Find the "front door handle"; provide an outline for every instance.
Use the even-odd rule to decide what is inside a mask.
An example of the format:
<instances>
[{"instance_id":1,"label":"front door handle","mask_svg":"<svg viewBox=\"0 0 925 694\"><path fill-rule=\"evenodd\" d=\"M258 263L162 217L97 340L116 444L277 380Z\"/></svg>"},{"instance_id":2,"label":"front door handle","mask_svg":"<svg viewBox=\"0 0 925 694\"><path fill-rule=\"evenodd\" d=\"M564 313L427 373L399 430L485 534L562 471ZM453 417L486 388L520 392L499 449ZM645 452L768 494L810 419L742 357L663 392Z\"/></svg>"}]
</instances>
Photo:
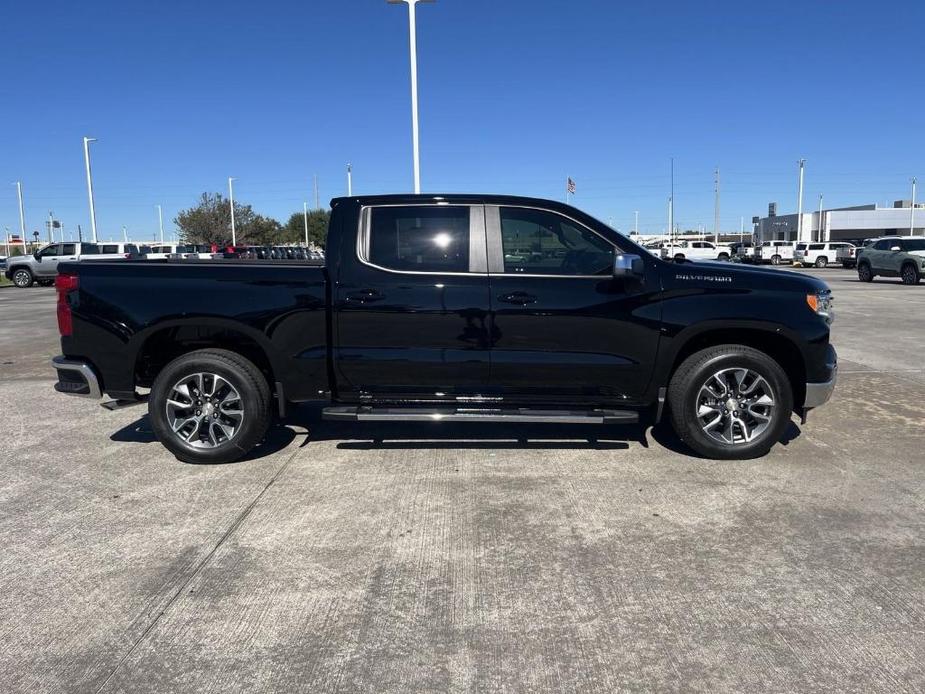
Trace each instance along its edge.
<instances>
[{"instance_id":1,"label":"front door handle","mask_svg":"<svg viewBox=\"0 0 925 694\"><path fill-rule=\"evenodd\" d=\"M498 300L502 302L524 306L528 304L536 303L538 297L521 291L499 296Z\"/></svg>"},{"instance_id":2,"label":"front door handle","mask_svg":"<svg viewBox=\"0 0 925 694\"><path fill-rule=\"evenodd\" d=\"M362 303L369 303L383 300L386 297L376 290L370 289L365 289L352 293L346 296L347 301Z\"/></svg>"}]
</instances>

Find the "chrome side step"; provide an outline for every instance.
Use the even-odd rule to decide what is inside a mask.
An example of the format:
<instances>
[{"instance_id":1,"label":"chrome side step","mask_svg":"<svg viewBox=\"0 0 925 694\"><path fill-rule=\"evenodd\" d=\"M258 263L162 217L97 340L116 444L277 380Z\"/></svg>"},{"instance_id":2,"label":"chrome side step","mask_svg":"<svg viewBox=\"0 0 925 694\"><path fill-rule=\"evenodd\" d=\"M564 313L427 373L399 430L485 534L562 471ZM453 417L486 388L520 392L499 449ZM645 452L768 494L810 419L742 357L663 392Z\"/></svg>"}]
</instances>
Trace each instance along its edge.
<instances>
[{"instance_id":1,"label":"chrome side step","mask_svg":"<svg viewBox=\"0 0 925 694\"><path fill-rule=\"evenodd\" d=\"M597 424L630 424L639 422L639 414L633 411L613 410L547 410L520 408L509 409L495 408L397 408L361 406L333 406L322 409L322 418L326 420L361 422L423 422L444 421L534 423Z\"/></svg>"},{"instance_id":2,"label":"chrome side step","mask_svg":"<svg viewBox=\"0 0 925 694\"><path fill-rule=\"evenodd\" d=\"M110 411L114 411L134 406L146 404L149 398L149 394L145 394L139 395L133 400L113 400L101 403L101 407L102 407Z\"/></svg>"}]
</instances>

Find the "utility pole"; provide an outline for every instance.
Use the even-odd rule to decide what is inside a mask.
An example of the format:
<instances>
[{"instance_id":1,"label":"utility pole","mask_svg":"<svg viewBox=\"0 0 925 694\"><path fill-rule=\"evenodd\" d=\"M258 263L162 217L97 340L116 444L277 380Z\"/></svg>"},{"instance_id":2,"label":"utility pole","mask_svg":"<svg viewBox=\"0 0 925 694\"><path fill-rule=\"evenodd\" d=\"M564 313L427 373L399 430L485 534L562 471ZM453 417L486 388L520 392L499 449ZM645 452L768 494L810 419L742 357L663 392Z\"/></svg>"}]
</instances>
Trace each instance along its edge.
<instances>
[{"instance_id":1,"label":"utility pole","mask_svg":"<svg viewBox=\"0 0 925 694\"><path fill-rule=\"evenodd\" d=\"M320 204L318 184L318 178L316 173L313 177L314 198L315 202L315 209L320 209Z\"/></svg>"},{"instance_id":2,"label":"utility pole","mask_svg":"<svg viewBox=\"0 0 925 694\"><path fill-rule=\"evenodd\" d=\"M714 240L715 244L719 244L720 220L720 173L718 167L715 170L715 194L714 217Z\"/></svg>"},{"instance_id":3,"label":"utility pole","mask_svg":"<svg viewBox=\"0 0 925 694\"><path fill-rule=\"evenodd\" d=\"M304 226L305 242L306 248L309 244L308 233L308 222L307 211L308 203L303 201L303 216Z\"/></svg>"},{"instance_id":4,"label":"utility pole","mask_svg":"<svg viewBox=\"0 0 925 694\"><path fill-rule=\"evenodd\" d=\"M803 199L804 177L804 171L805 159L799 159L799 186L798 201L797 242L802 241L803 214Z\"/></svg>"},{"instance_id":5,"label":"utility pole","mask_svg":"<svg viewBox=\"0 0 925 694\"><path fill-rule=\"evenodd\" d=\"M88 191L89 204L91 223L92 239L92 243L97 243L97 231L94 196L92 181L91 167L89 149L89 143L98 141L94 138L84 137L83 140L85 159L85 163Z\"/></svg>"},{"instance_id":6,"label":"utility pole","mask_svg":"<svg viewBox=\"0 0 925 694\"><path fill-rule=\"evenodd\" d=\"M911 207L910 212L910 236L914 235L915 214L916 194L916 186L917 180L914 176L911 181L912 185Z\"/></svg>"},{"instance_id":7,"label":"utility pole","mask_svg":"<svg viewBox=\"0 0 925 694\"><path fill-rule=\"evenodd\" d=\"M410 55L411 89L412 127L413 168L414 186L414 193L419 195L421 191L420 180L419 139L418 104L417 71L416 38L416 3L421 2L430 2L434 0L387 0L391 4L399 4L406 1L409 9L409 33Z\"/></svg>"},{"instance_id":8,"label":"utility pole","mask_svg":"<svg viewBox=\"0 0 925 694\"><path fill-rule=\"evenodd\" d=\"M159 225L160 239L160 243L163 244L164 242L164 234L162 212L162 208L160 204L156 205L158 212Z\"/></svg>"},{"instance_id":9,"label":"utility pole","mask_svg":"<svg viewBox=\"0 0 925 694\"><path fill-rule=\"evenodd\" d=\"M236 239L235 218L234 209L233 184L234 178L230 177L228 178L229 192L229 199L231 219L232 246L236 246Z\"/></svg>"},{"instance_id":10,"label":"utility pole","mask_svg":"<svg viewBox=\"0 0 925 694\"><path fill-rule=\"evenodd\" d=\"M740 242L741 244L744 240L744 216L740 216Z\"/></svg>"},{"instance_id":11,"label":"utility pole","mask_svg":"<svg viewBox=\"0 0 925 694\"><path fill-rule=\"evenodd\" d=\"M352 166L349 162L347 165L347 193L348 197L352 195Z\"/></svg>"}]
</instances>

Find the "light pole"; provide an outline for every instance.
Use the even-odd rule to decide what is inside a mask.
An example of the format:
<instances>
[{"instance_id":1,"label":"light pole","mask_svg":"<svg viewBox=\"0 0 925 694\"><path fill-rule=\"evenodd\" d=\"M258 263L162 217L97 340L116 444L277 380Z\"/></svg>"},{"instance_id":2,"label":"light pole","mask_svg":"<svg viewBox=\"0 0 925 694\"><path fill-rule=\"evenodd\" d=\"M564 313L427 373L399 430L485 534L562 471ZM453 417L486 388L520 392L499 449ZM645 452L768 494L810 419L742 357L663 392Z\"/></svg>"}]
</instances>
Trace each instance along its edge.
<instances>
[{"instance_id":1,"label":"light pole","mask_svg":"<svg viewBox=\"0 0 925 694\"><path fill-rule=\"evenodd\" d=\"M639 236L638 235L639 232L638 229L639 212L635 211L634 213L635 217L635 222L634 227L635 235Z\"/></svg>"},{"instance_id":2,"label":"light pole","mask_svg":"<svg viewBox=\"0 0 925 694\"><path fill-rule=\"evenodd\" d=\"M818 242L825 242L823 224L823 194L820 194L819 199L819 209L818 232L818 238L815 240Z\"/></svg>"},{"instance_id":3,"label":"light pole","mask_svg":"<svg viewBox=\"0 0 925 694\"><path fill-rule=\"evenodd\" d=\"M914 235L915 214L916 194L916 177L913 177L911 181L912 185L911 207L910 212L910 236Z\"/></svg>"},{"instance_id":4,"label":"light pole","mask_svg":"<svg viewBox=\"0 0 925 694\"><path fill-rule=\"evenodd\" d=\"M419 142L417 76L416 35L416 4L420 2L434 2L434 0L386 0L391 4L407 3L409 10L409 32L410 54L411 88L412 123L413 168L414 182L414 194L421 194L420 181Z\"/></svg>"},{"instance_id":5,"label":"light pole","mask_svg":"<svg viewBox=\"0 0 925 694\"><path fill-rule=\"evenodd\" d=\"M159 203L155 206L157 207L159 223L160 239L160 243L163 244L164 242L164 235L162 213L162 207Z\"/></svg>"},{"instance_id":6,"label":"light pole","mask_svg":"<svg viewBox=\"0 0 925 694\"><path fill-rule=\"evenodd\" d=\"M315 205L315 209L320 209L320 204L317 174L313 174L313 184Z\"/></svg>"},{"instance_id":7,"label":"light pole","mask_svg":"<svg viewBox=\"0 0 925 694\"><path fill-rule=\"evenodd\" d=\"M348 197L352 195L352 166L349 162L347 165L347 193Z\"/></svg>"},{"instance_id":8,"label":"light pole","mask_svg":"<svg viewBox=\"0 0 925 694\"><path fill-rule=\"evenodd\" d=\"M20 237L22 240L25 248L25 233L24 210L22 190L22 185L21 181L18 181L13 184L17 186L18 203L19 207L20 225L21 232Z\"/></svg>"},{"instance_id":9,"label":"light pole","mask_svg":"<svg viewBox=\"0 0 925 694\"><path fill-rule=\"evenodd\" d=\"M230 177L228 178L229 194L229 198L231 221L232 242L232 246L236 246L236 235L235 222L234 209L233 184L234 178Z\"/></svg>"},{"instance_id":10,"label":"light pole","mask_svg":"<svg viewBox=\"0 0 925 694\"><path fill-rule=\"evenodd\" d=\"M802 218L803 208L803 197L804 175L804 169L805 159L799 159L799 188L798 199L797 242L802 241L803 217Z\"/></svg>"},{"instance_id":11,"label":"light pole","mask_svg":"<svg viewBox=\"0 0 925 694\"><path fill-rule=\"evenodd\" d=\"M95 208L89 149L89 144L98 140L95 138L84 137L83 140L87 181L92 237L92 242L97 244L97 232Z\"/></svg>"},{"instance_id":12,"label":"light pole","mask_svg":"<svg viewBox=\"0 0 925 694\"><path fill-rule=\"evenodd\" d=\"M303 220L304 224L305 244L307 248L309 244L308 233L308 224L307 211L308 203L303 201Z\"/></svg>"}]
</instances>

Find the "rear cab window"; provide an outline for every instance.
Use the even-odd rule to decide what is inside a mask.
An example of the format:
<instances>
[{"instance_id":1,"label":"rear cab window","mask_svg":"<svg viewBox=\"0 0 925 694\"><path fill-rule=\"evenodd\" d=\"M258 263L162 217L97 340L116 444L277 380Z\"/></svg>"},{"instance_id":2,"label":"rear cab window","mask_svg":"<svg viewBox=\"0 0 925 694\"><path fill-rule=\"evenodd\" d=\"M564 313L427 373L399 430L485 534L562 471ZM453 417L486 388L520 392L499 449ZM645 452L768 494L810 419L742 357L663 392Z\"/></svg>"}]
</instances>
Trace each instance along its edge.
<instances>
[{"instance_id":1,"label":"rear cab window","mask_svg":"<svg viewBox=\"0 0 925 694\"><path fill-rule=\"evenodd\" d=\"M437 273L465 273L470 271L470 206L464 205L417 206L416 205L371 207L364 210L364 228L360 238L359 255L364 262L383 269L404 272Z\"/></svg>"}]
</instances>

